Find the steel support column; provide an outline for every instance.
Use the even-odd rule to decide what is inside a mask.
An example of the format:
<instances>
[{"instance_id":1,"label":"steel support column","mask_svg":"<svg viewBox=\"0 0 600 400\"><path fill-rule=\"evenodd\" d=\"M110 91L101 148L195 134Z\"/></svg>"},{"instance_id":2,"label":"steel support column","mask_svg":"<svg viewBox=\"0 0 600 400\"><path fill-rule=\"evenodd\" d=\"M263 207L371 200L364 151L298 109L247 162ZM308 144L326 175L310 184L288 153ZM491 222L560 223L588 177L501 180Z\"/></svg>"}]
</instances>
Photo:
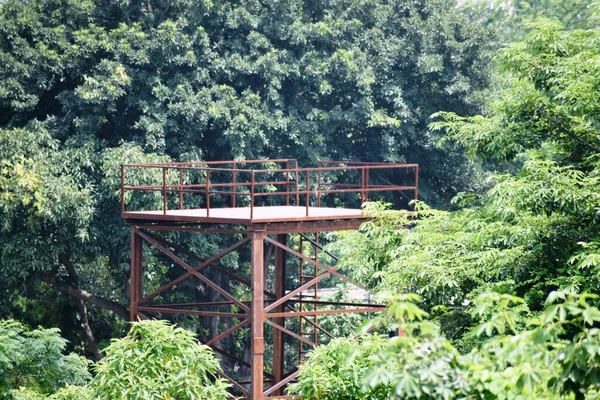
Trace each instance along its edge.
<instances>
[{"instance_id":1,"label":"steel support column","mask_svg":"<svg viewBox=\"0 0 600 400\"><path fill-rule=\"evenodd\" d=\"M273 329L273 374L275 379L275 383L279 382L283 379L285 371L284 364L284 332L278 329ZM279 247L275 248L275 300L282 298L285 294L286 266L286 251ZM276 234L276 241L286 246L287 234ZM278 318L273 320L274 323L285 326L285 318ZM282 389L278 389L272 394L277 395L282 395ZM277 308L277 312L284 312L284 305Z\"/></svg>"},{"instance_id":2,"label":"steel support column","mask_svg":"<svg viewBox=\"0 0 600 400\"><path fill-rule=\"evenodd\" d=\"M251 364L252 366L251 371L250 400L263 400L264 378L264 318L265 320L264 301L264 240L267 233L263 230L250 231L252 255L252 297L251 320Z\"/></svg>"},{"instance_id":3,"label":"steel support column","mask_svg":"<svg viewBox=\"0 0 600 400\"><path fill-rule=\"evenodd\" d=\"M135 321L138 316L138 311L139 304L142 294L142 239L138 233L138 228L135 226L131 226L131 251L130 284L130 320Z\"/></svg>"}]
</instances>

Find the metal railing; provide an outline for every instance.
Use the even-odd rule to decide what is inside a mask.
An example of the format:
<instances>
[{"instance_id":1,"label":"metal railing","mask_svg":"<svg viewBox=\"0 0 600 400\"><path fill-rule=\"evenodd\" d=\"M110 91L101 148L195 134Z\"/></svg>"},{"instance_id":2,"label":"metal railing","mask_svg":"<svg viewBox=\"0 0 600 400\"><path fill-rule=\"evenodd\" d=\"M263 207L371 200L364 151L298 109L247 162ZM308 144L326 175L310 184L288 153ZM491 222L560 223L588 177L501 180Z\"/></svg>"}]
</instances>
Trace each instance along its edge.
<instances>
[{"instance_id":1,"label":"metal railing","mask_svg":"<svg viewBox=\"0 0 600 400\"><path fill-rule=\"evenodd\" d=\"M127 192L160 192L163 215L172 210L182 210L191 208L204 208L209 218L211 209L227 207L250 207L250 218L253 218L255 207L267 205L292 205L305 207L307 217L311 206L311 199L315 199L313 206L320 207L322 196L332 194L352 193L359 194L361 203L369 200L369 193L406 191L413 192L413 200L418 198L418 164L334 161L321 161L316 168L299 168L297 161L293 159L277 159L273 160L255 160L233 161L125 164L121 165L121 211L125 214ZM394 175L408 172L412 182L406 185L399 185L380 178L377 183L373 183L373 174L385 171ZM197 201L189 208L184 200L187 193L202 196L204 205L198 207ZM211 201L216 196L225 196L230 198L216 207L211 207ZM136 181L150 181L150 183L129 183L134 177ZM176 201L172 199L173 194L177 194ZM169 208L170 203L176 205Z\"/></svg>"}]
</instances>

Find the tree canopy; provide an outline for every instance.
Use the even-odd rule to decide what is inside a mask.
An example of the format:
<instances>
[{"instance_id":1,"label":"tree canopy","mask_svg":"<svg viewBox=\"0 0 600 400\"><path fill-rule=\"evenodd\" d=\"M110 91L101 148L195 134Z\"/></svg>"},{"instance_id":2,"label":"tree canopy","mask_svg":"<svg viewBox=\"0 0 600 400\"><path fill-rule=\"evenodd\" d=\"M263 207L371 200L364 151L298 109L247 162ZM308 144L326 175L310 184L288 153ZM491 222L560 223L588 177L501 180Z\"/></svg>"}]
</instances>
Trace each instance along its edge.
<instances>
[{"instance_id":1,"label":"tree canopy","mask_svg":"<svg viewBox=\"0 0 600 400\"><path fill-rule=\"evenodd\" d=\"M10 0L0 3L0 209L0 276L3 282L0 308L4 314L31 322L61 326L69 336L76 326L80 334L69 338L100 357L99 341L123 331L124 326L115 316L127 318L128 234L118 214L119 165L126 162L240 159L294 157L306 164L323 158L420 162L423 180L422 195L437 205L472 184L472 167L462 152L448 152L435 147L427 130L428 116L441 109L472 116L482 103L479 94L488 84L485 30L462 15L451 0L383 1L366 0L311 2L296 0L273 2L114 1Z\"/></svg>"}]
</instances>

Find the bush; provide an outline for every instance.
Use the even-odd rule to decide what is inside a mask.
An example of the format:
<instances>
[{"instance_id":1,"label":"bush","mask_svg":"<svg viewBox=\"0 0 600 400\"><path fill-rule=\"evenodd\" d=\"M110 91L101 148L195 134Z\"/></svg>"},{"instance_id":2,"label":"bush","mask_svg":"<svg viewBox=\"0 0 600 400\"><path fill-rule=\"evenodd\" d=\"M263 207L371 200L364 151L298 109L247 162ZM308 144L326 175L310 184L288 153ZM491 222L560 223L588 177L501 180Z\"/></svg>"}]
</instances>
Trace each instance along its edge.
<instances>
[{"instance_id":1,"label":"bush","mask_svg":"<svg viewBox=\"0 0 600 400\"><path fill-rule=\"evenodd\" d=\"M164 321L140 321L133 324L126 338L115 340L105 349L106 356L95 365L96 375L90 385L94 398L111 400L116 399L166 399L171 398L181 400L191 399L214 400L222 400L231 398L227 391L229 386L225 380L215 377L220 369L218 361L208 347L198 343L193 333L171 325Z\"/></svg>"},{"instance_id":2,"label":"bush","mask_svg":"<svg viewBox=\"0 0 600 400\"><path fill-rule=\"evenodd\" d=\"M89 363L86 359L75 354L63 355L67 341L59 335L60 331L56 328L50 329L39 328L34 330L30 330L22 324L13 320L0 321L0 399L10 399L15 396L25 399L37 395L50 395L67 385L84 385L92 378L87 368Z\"/></svg>"}]
</instances>

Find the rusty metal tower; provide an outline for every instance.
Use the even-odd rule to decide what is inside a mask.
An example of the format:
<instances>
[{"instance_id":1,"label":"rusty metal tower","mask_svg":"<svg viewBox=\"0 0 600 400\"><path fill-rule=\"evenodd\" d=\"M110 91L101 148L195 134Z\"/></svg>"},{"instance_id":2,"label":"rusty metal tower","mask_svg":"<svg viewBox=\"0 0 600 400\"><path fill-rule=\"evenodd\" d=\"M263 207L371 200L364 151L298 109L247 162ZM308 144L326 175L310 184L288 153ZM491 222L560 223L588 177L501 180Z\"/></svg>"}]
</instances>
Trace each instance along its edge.
<instances>
[{"instance_id":1,"label":"rusty metal tower","mask_svg":"<svg viewBox=\"0 0 600 400\"><path fill-rule=\"evenodd\" d=\"M355 286L362 287L340 272L339 267L322 262L320 255L329 255L319 242L319 233L355 229L367 219L359 208L325 207L333 196L362 203L378 192L396 192L415 200L418 194L418 165L330 161L322 161L316 168L300 168L294 159L269 160L134 164L121 166L121 214L131 228L130 316L132 320L172 314L182 314L228 321L222 331L205 341L222 358L247 371L238 378L225 369L222 374L241 395L253 400L291 398L283 394L286 385L298 377L297 367L308 349L317 345L321 339L335 336L319 325L319 316L335 314L375 312L382 309L381 305L359 301L330 301L319 297L319 284L334 276ZM183 269L181 275L151 290L144 289L144 245ZM181 243L164 237L173 232L228 235L231 244L210 258L203 258ZM222 301L161 303L162 294L176 289L184 282L194 278L221 297ZM247 328L250 353L245 357L233 354L218 343ZM219 262L233 252L247 253L251 272L249 277L231 271ZM245 296L223 287L208 276L207 271L223 276L248 290ZM160 209L144 209L143 196L161 204ZM270 339L268 356L265 355L265 335ZM286 277L291 277L295 287L286 287ZM295 354L295 360L286 360L286 353Z\"/></svg>"}]
</instances>

